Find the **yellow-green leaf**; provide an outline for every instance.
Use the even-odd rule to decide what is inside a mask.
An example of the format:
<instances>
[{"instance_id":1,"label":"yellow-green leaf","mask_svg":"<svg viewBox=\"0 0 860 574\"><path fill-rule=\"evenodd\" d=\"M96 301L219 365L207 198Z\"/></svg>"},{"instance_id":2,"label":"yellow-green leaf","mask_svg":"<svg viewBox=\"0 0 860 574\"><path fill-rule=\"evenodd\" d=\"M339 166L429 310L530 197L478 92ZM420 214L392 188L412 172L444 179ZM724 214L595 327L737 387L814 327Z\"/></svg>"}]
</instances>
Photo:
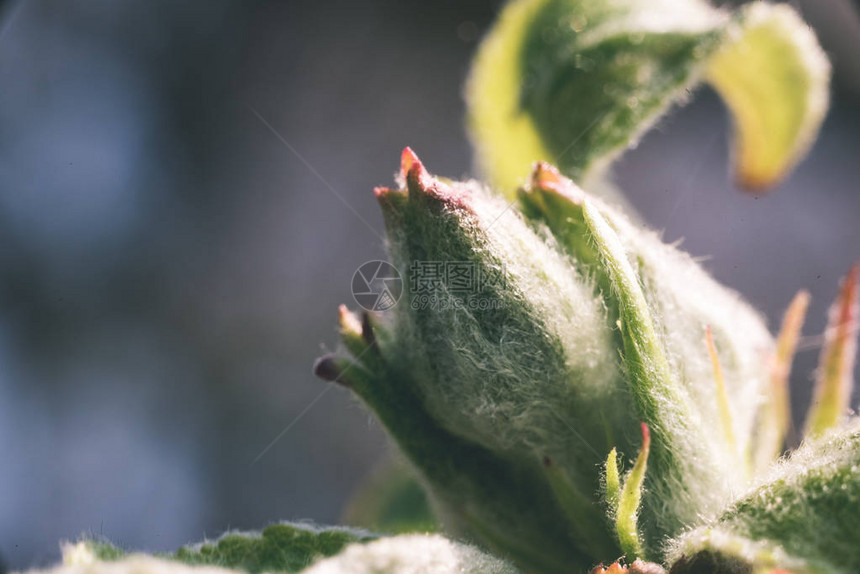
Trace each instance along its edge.
<instances>
[{"instance_id":1,"label":"yellow-green leaf","mask_svg":"<svg viewBox=\"0 0 860 574\"><path fill-rule=\"evenodd\" d=\"M617 459L617 449L613 448L607 458L605 465L605 474L603 486L604 488L604 497L606 502L609 506L612 513L617 512L618 502L621 489L620 476Z\"/></svg>"},{"instance_id":2,"label":"yellow-green leaf","mask_svg":"<svg viewBox=\"0 0 860 574\"><path fill-rule=\"evenodd\" d=\"M637 521L643 486L650 448L650 433L647 425L642 422L642 445L636 461L633 468L627 477L618 499L618 508L616 514L616 528L620 544L628 560L632 560L642 557L642 547L637 528Z\"/></svg>"},{"instance_id":3,"label":"yellow-green leaf","mask_svg":"<svg viewBox=\"0 0 860 574\"><path fill-rule=\"evenodd\" d=\"M733 114L735 127L734 150L737 180L744 187L757 190L769 187L778 182L806 152L815 138L827 110L830 69L828 61L814 35L795 10L786 5L773 5L761 2L743 8L738 25L731 30L725 45L712 59L708 66L707 78L721 96Z\"/></svg>"},{"instance_id":4,"label":"yellow-green leaf","mask_svg":"<svg viewBox=\"0 0 860 574\"><path fill-rule=\"evenodd\" d=\"M494 186L512 194L533 161L548 161L579 183L590 184L618 154L631 145L673 105L685 101L690 90L703 80L710 81L724 98L735 117L739 179L747 186L761 188L775 182L800 159L817 133L827 107L829 64L812 34L791 7L756 4L740 11L736 17L701 0L514 0L507 5L476 56L467 88L470 130L480 166Z\"/></svg>"}]
</instances>

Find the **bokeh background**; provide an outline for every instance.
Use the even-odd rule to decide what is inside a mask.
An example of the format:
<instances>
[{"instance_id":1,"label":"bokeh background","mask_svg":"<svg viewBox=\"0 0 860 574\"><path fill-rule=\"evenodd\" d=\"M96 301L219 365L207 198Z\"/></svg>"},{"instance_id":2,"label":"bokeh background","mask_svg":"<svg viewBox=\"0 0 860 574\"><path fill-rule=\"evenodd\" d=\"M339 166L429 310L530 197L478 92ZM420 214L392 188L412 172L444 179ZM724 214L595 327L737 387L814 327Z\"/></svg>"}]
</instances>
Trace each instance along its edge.
<instances>
[{"instance_id":1,"label":"bokeh background","mask_svg":"<svg viewBox=\"0 0 860 574\"><path fill-rule=\"evenodd\" d=\"M96 533L133 548L162 551L234 528L255 528L283 518L336 522L346 499L387 453L384 432L344 390L327 388L310 374L314 357L335 346L336 305L350 300L350 279L361 262L384 257L381 218L370 189L391 181L403 145L412 145L432 171L451 176L472 175L472 155L463 127L462 85L471 55L500 5L498 0L323 0L299 2L204 0L8 0L0 4L0 557L12 569L49 564L58 557L58 541ZM816 29L836 68L831 112L813 153L782 186L764 198L734 190L727 165L729 124L723 106L708 89L700 89L691 105L675 111L618 163L614 177L646 220L699 257L713 274L751 299L775 327L795 290L809 287L814 298L793 380L794 405L807 403L817 352L815 344L840 277L860 253L860 14L848 0L801 0L795 4Z\"/></svg>"}]
</instances>

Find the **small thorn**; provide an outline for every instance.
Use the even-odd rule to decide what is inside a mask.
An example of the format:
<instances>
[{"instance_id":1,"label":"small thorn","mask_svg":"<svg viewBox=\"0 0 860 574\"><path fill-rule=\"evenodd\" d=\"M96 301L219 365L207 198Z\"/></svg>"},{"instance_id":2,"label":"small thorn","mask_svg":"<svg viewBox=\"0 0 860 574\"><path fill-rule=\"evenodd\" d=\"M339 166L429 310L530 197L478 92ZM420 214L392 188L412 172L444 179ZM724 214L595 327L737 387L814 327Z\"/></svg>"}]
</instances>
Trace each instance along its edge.
<instances>
[{"instance_id":1,"label":"small thorn","mask_svg":"<svg viewBox=\"0 0 860 574\"><path fill-rule=\"evenodd\" d=\"M553 462L551 458L548 456L544 455L542 458L542 464L544 468L549 468L553 466Z\"/></svg>"}]
</instances>

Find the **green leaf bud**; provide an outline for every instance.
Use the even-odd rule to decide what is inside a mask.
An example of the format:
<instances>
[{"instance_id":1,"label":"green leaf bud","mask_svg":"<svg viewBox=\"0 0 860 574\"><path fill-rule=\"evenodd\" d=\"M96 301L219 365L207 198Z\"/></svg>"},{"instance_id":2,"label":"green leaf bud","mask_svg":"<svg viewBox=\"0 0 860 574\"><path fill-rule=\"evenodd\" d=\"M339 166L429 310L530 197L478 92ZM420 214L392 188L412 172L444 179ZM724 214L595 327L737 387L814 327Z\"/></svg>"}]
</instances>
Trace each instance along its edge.
<instances>
[{"instance_id":1,"label":"green leaf bud","mask_svg":"<svg viewBox=\"0 0 860 574\"><path fill-rule=\"evenodd\" d=\"M731 292L710 279L692 259L580 189L549 166L541 165L518 205L508 203L475 182L447 182L431 176L408 148L403 154L400 189L376 189L385 217L392 262L408 280L407 298L360 330L358 318L342 320L345 345L356 359L328 358L319 364L323 377L347 384L374 410L430 490L434 505L450 531L481 542L509 556L526 569L554 572L611 561L624 552L659 560L665 539L723 506L744 484L757 413L768 378L773 343L759 316ZM606 456L614 447L624 458L634 456L642 445L639 420L652 429L647 473L641 460L626 483L615 487L625 513L607 517L599 493ZM710 325L725 387L724 409L704 333ZM454 275L438 270L456 263L472 269L477 282L465 290ZM714 429L724 422L730 411L734 441Z\"/></svg>"},{"instance_id":2,"label":"green leaf bud","mask_svg":"<svg viewBox=\"0 0 860 574\"><path fill-rule=\"evenodd\" d=\"M701 512L717 510L731 493L742 487L748 475L749 453L757 437L753 435L769 376L767 365L774 344L761 318L734 293L713 281L688 255L662 243L656 235L634 224L616 209L588 195L552 167L538 163L528 186L519 193L524 211L538 228L545 225L578 266L589 270L606 305L609 319L619 324L616 343L623 356L626 383L637 407L635 416L649 425L654 435L652 469L645 483L650 485L643 502L652 554L658 550L654 542L694 521Z\"/></svg>"}]
</instances>

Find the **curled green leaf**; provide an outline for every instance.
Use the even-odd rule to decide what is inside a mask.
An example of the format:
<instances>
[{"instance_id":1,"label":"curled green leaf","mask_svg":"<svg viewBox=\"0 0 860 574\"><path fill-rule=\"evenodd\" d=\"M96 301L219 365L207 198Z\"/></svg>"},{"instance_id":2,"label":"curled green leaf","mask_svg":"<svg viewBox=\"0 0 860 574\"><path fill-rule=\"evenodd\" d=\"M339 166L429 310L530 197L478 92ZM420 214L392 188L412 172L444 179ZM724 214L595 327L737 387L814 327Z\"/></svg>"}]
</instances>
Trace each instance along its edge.
<instances>
[{"instance_id":1,"label":"curled green leaf","mask_svg":"<svg viewBox=\"0 0 860 574\"><path fill-rule=\"evenodd\" d=\"M790 7L757 3L732 15L701 0L625 0L614 2L594 0L514 0L508 4L477 54L467 89L470 126L480 165L496 187L506 191L515 189L528 165L535 161L549 161L579 183L591 183L620 152L631 145L673 105L685 101L691 88L704 80L712 83L731 109L736 127L735 155L740 183L758 189L774 184L800 159L815 136L826 112L830 67L814 36Z\"/></svg>"},{"instance_id":2,"label":"curled green leaf","mask_svg":"<svg viewBox=\"0 0 860 574\"><path fill-rule=\"evenodd\" d=\"M829 62L812 32L795 10L787 5L756 2L742 8L735 24L731 25L721 48L707 64L707 80L715 88L731 111L735 124L734 151L737 178L740 185L751 190L763 190L777 183L807 151L814 140L827 111L830 70Z\"/></svg>"}]
</instances>

